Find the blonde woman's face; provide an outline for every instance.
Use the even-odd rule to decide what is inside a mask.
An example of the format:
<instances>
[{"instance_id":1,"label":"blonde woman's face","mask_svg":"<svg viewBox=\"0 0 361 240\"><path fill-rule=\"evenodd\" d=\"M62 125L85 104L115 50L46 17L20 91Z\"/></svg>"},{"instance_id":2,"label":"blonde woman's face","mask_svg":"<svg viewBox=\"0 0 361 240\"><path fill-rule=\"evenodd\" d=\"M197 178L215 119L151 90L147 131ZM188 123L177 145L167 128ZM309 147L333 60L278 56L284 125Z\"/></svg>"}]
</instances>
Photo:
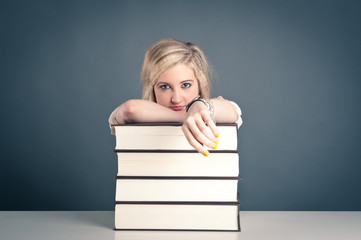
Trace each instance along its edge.
<instances>
[{"instance_id":1,"label":"blonde woman's face","mask_svg":"<svg viewBox=\"0 0 361 240\"><path fill-rule=\"evenodd\" d=\"M195 75L193 69L187 65L183 63L171 67L164 72L159 78L157 82L154 87L154 91L157 103L172 110L186 113L186 105L199 95L199 85Z\"/></svg>"}]
</instances>

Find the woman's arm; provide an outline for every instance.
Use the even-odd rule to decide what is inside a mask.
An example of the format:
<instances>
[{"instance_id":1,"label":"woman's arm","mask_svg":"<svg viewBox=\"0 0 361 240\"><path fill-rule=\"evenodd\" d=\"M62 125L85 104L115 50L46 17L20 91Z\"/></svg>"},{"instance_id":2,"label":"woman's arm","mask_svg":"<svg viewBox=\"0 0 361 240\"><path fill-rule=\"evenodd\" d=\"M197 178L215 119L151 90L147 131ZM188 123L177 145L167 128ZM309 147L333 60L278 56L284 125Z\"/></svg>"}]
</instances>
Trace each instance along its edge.
<instances>
[{"instance_id":1,"label":"woman's arm","mask_svg":"<svg viewBox=\"0 0 361 240\"><path fill-rule=\"evenodd\" d=\"M201 101L197 101L192 104L188 111L187 116L183 123L182 129L189 143L199 152L207 156L208 156L208 152L203 145L216 149L217 148L218 140L219 133L214 122L211 117L207 106ZM210 100L213 104L214 108L214 117L217 123L235 123L239 117L236 108L228 101L224 99L221 96ZM212 132L209 132L206 125L208 125Z\"/></svg>"},{"instance_id":2,"label":"woman's arm","mask_svg":"<svg viewBox=\"0 0 361 240\"><path fill-rule=\"evenodd\" d=\"M133 99L127 101L119 106L115 111L115 118L117 123L121 124L135 122L183 122L182 129L189 143L200 153L208 156L208 152L203 145L207 146L210 148L216 148L218 143L217 134L219 137L219 133L211 117L207 106L202 102L198 101L193 103L187 114L177 112L151 101L138 99ZM235 107L228 101L220 97L218 97L211 100L214 106L215 121L219 123L235 123L239 117ZM207 124L212 131L213 132L208 131Z\"/></svg>"},{"instance_id":3,"label":"woman's arm","mask_svg":"<svg viewBox=\"0 0 361 240\"><path fill-rule=\"evenodd\" d=\"M136 99L131 99L122 104L117 108L115 117L118 123L121 124L135 122L183 122L186 116L186 115L172 110L162 106L154 102L146 100Z\"/></svg>"},{"instance_id":4,"label":"woman's arm","mask_svg":"<svg viewBox=\"0 0 361 240\"><path fill-rule=\"evenodd\" d=\"M221 123L234 123L238 120L239 116L236 109L230 102L226 100L221 96L219 96L219 97L211 99L211 100L214 105L214 110L215 118L216 122Z\"/></svg>"}]
</instances>

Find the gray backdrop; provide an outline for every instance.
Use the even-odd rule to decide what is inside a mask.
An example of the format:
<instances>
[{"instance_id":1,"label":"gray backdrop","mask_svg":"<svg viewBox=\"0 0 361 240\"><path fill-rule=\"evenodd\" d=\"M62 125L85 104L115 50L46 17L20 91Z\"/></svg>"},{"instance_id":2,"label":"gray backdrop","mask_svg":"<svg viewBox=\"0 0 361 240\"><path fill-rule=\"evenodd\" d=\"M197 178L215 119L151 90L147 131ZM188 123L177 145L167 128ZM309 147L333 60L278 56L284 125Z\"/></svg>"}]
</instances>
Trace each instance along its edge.
<instances>
[{"instance_id":1,"label":"gray backdrop","mask_svg":"<svg viewBox=\"0 0 361 240\"><path fill-rule=\"evenodd\" d=\"M141 97L140 71L145 51L151 44L164 37L194 42L204 49L218 76L214 83L213 96L221 95L238 103L243 111L244 125L239 129L240 174L244 179L239 185L241 200L241 210L361 210L360 115L361 5L358 1L139 1L0 1L0 29L1 125L0 210L113 210L116 168L115 141L108 128L108 116L116 106L128 99Z\"/></svg>"}]
</instances>

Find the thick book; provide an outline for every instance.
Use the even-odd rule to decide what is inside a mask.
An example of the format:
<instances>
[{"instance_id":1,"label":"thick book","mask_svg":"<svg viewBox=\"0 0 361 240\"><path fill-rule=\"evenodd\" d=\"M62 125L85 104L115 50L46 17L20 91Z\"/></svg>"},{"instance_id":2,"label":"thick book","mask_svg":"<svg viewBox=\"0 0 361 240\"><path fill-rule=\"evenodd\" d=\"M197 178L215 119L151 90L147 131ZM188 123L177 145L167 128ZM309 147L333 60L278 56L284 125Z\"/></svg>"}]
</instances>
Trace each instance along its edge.
<instances>
[{"instance_id":1,"label":"thick book","mask_svg":"<svg viewBox=\"0 0 361 240\"><path fill-rule=\"evenodd\" d=\"M233 152L225 152L220 151L216 152L211 152L208 158L196 152L117 152L118 166L118 170L117 175L120 176L216 176L214 177L230 176L237 177L239 174L239 156L237 151Z\"/></svg>"},{"instance_id":2,"label":"thick book","mask_svg":"<svg viewBox=\"0 0 361 240\"><path fill-rule=\"evenodd\" d=\"M115 229L120 230L170 230L179 231L183 230L200 231L240 231L238 212L239 200L237 196L237 189L239 178L239 159L237 147L237 124L216 124L220 133L218 149L209 149L210 155L206 157L196 151L188 142L183 133L181 123L137 123L135 124L120 124L112 125L115 127L116 143L115 151L118 158L118 168L116 184Z\"/></svg>"},{"instance_id":3,"label":"thick book","mask_svg":"<svg viewBox=\"0 0 361 240\"><path fill-rule=\"evenodd\" d=\"M137 123L135 124L119 124L111 125L115 127L116 145L115 149L124 151L133 150L149 150L153 151L162 150L187 150L194 151L194 149L188 142L183 133L181 123ZM218 145L217 150L237 150L237 128L236 124L217 124L217 128L219 132ZM206 130L213 134L208 126Z\"/></svg>"},{"instance_id":4,"label":"thick book","mask_svg":"<svg viewBox=\"0 0 361 240\"><path fill-rule=\"evenodd\" d=\"M193 203L175 202L153 202L149 203L133 202L116 202L115 213L115 230L148 230L187 231L240 231L239 213L238 208L239 204L239 200L236 202L222 202L218 203L208 202L197 202Z\"/></svg>"},{"instance_id":5,"label":"thick book","mask_svg":"<svg viewBox=\"0 0 361 240\"><path fill-rule=\"evenodd\" d=\"M131 177L117 176L116 187L116 201L165 201L169 202L173 201L190 202L233 202L237 201L237 188L240 177Z\"/></svg>"}]
</instances>

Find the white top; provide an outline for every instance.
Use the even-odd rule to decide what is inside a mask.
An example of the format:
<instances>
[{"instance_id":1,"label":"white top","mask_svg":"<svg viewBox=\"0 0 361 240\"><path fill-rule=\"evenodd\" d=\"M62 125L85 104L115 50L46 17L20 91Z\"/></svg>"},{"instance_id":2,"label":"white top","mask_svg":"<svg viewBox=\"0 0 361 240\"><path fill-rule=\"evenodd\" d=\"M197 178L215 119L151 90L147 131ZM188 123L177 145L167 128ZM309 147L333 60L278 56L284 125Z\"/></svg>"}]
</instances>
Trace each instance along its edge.
<instances>
[{"instance_id":1,"label":"white top","mask_svg":"<svg viewBox=\"0 0 361 240\"><path fill-rule=\"evenodd\" d=\"M114 126L110 126L113 124L119 124L116 119L116 113L117 107L111 114L108 120L109 124L109 127L111 131L111 134L114 135L115 133L115 131ZM227 100L228 101L235 107L238 115L239 116L236 122L238 128L242 125L243 121L241 117L242 113L240 107L235 102Z\"/></svg>"}]
</instances>

